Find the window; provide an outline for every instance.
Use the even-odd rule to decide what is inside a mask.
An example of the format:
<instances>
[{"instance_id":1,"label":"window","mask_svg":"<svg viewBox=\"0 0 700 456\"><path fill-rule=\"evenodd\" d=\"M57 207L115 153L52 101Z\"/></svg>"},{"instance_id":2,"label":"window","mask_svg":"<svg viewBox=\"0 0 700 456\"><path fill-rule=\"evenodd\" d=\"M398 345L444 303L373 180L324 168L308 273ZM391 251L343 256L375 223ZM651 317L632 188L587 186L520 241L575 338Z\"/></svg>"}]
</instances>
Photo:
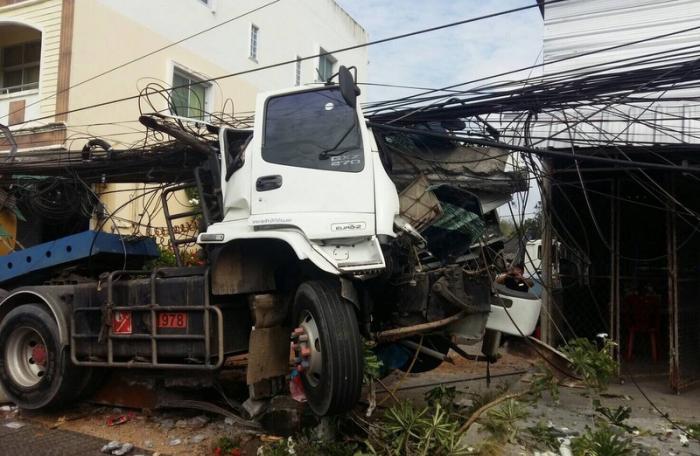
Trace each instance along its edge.
<instances>
[{"instance_id":1,"label":"window","mask_svg":"<svg viewBox=\"0 0 700 456\"><path fill-rule=\"evenodd\" d=\"M200 83L201 80L180 70L175 70L173 77L173 89L171 95L171 111L176 115L195 119L204 120L207 106L207 98L210 85L205 83Z\"/></svg>"},{"instance_id":2,"label":"window","mask_svg":"<svg viewBox=\"0 0 700 456\"><path fill-rule=\"evenodd\" d=\"M302 61L301 57L297 56L296 58L295 69L295 86L300 86L301 84L301 67Z\"/></svg>"},{"instance_id":3,"label":"window","mask_svg":"<svg viewBox=\"0 0 700 456\"><path fill-rule=\"evenodd\" d=\"M319 54L324 54L319 57L319 63L318 72L319 82L327 82L334 73L334 66L338 61L330 54L326 54L325 55L326 51L321 48Z\"/></svg>"},{"instance_id":4,"label":"window","mask_svg":"<svg viewBox=\"0 0 700 456\"><path fill-rule=\"evenodd\" d=\"M360 172L364 166L362 141L356 111L345 102L338 87L302 92L270 98L266 106L262 153L262 157L267 162L291 166L335 171Z\"/></svg>"},{"instance_id":5,"label":"window","mask_svg":"<svg viewBox=\"0 0 700 456\"><path fill-rule=\"evenodd\" d=\"M255 25L251 23L250 34L250 46L249 57L257 62L258 56L259 29L256 25Z\"/></svg>"},{"instance_id":6,"label":"window","mask_svg":"<svg viewBox=\"0 0 700 456\"><path fill-rule=\"evenodd\" d=\"M40 64L41 50L41 41L40 40L4 47L0 55L0 62L2 65L0 92L5 93L9 93L18 92L26 90L37 89L39 85Z\"/></svg>"}]
</instances>

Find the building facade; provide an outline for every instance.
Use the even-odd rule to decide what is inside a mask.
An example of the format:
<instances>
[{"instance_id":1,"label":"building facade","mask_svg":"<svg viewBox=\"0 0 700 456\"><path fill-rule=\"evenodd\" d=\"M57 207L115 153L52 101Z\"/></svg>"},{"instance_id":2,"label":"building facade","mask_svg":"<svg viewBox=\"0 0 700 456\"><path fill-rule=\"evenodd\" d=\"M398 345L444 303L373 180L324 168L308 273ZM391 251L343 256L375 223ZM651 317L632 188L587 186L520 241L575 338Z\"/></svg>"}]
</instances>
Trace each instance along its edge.
<instances>
[{"instance_id":1,"label":"building facade","mask_svg":"<svg viewBox=\"0 0 700 456\"><path fill-rule=\"evenodd\" d=\"M241 1L203 0L0 0L0 124L9 125L20 154L47 153L52 150L80 150L89 138L100 137L116 149L126 149L143 144L145 128L137 121L140 113L154 110L196 119L213 120L212 113L224 113L228 116L252 114L256 95L260 92L323 81L336 72L341 64L356 67L359 78L367 78L367 53L365 48L308 58L322 53L366 43L369 35L334 0L245 0ZM127 232L140 228L134 221L143 223L144 199L135 198L144 190L132 184L115 184L98 190L109 212L131 199L135 201L119 211L116 225L107 228ZM136 97L146 87L166 88L194 84L169 93L170 101L156 95L150 98L151 105ZM0 134L0 153L10 149L9 140ZM239 73L209 83L199 84L202 80ZM144 224L163 227L161 218Z\"/></svg>"},{"instance_id":2,"label":"building facade","mask_svg":"<svg viewBox=\"0 0 700 456\"><path fill-rule=\"evenodd\" d=\"M617 354L624 375L666 376L675 392L682 390L700 381L700 308L697 304L700 293L700 275L697 267L700 239L696 236L699 210L697 174L683 172L683 167L697 167L700 138L700 92L690 75L698 59L700 3L690 0L568 0L543 6L545 78L561 75L582 80L594 73L599 79L611 74L624 83L626 77L653 69L648 79L633 84L602 100L578 100L571 109L539 116L532 136L546 138L538 145L561 152L620 160L615 164L558 158L545 161L547 175L542 196L545 212L543 248L560 241L573 256L562 276L563 290L547 293L542 320L547 341L556 344L568 337L608 334L619 344ZM676 78L661 91L645 90L651 81L663 80L669 74ZM551 286L553 256L550 248L544 255L545 278ZM635 167L634 161L646 163L644 167Z\"/></svg>"},{"instance_id":3,"label":"building facade","mask_svg":"<svg viewBox=\"0 0 700 456\"><path fill-rule=\"evenodd\" d=\"M584 76L589 72L607 69L610 73L659 65L659 59L666 63L688 59L693 46L700 42L700 30L696 27L700 19L700 3L692 0L655 1L651 0L568 0L546 5L544 11L543 55L545 76L563 73ZM591 115L591 124L580 125L577 134L587 140L605 142L615 135L629 143L678 143L699 142L695 135L700 129L700 112L692 98L698 96L698 89L684 91L676 90L671 93L638 93L650 101L617 106L622 114L618 117L605 110L595 115L596 106L581 109L584 115ZM539 127L541 133L554 138L548 144L554 147L566 147L566 141L556 141L567 135L557 132L563 128L550 122L546 127ZM667 129L651 128L648 124L667 123L674 132ZM624 124L619 119L626 116L640 121ZM601 131L605 132L611 137L605 138ZM647 109L653 100L653 109ZM673 102L664 99L673 97ZM603 122L604 128L597 128Z\"/></svg>"}]
</instances>

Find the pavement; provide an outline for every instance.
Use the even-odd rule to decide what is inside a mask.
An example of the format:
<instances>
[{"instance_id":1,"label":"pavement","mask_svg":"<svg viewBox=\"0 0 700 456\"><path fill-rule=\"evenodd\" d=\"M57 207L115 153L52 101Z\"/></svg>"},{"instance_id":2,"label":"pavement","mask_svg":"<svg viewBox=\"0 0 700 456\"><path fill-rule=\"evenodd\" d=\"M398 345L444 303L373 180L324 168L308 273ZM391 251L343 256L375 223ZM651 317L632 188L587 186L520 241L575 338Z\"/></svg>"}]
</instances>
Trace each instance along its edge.
<instances>
[{"instance_id":1,"label":"pavement","mask_svg":"<svg viewBox=\"0 0 700 456\"><path fill-rule=\"evenodd\" d=\"M35 456L39 455L46 456L104 456L100 449L109 441L85 434L59 429L49 429L41 425L13 419L8 419L0 422L0 455L17 456ZM147 455L152 453L136 449L128 454L133 455Z\"/></svg>"}]
</instances>

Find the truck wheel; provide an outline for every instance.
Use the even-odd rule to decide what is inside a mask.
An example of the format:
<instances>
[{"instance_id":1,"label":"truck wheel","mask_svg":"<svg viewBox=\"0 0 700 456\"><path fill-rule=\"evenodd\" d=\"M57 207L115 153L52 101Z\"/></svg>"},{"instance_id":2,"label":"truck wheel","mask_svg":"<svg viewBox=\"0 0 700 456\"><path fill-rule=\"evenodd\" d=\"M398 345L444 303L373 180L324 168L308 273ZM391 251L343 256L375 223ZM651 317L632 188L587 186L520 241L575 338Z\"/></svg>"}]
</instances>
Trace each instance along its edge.
<instances>
[{"instance_id":1,"label":"truck wheel","mask_svg":"<svg viewBox=\"0 0 700 456\"><path fill-rule=\"evenodd\" d=\"M296 294L293 311L293 318L298 327L294 334L307 336L298 338L298 344L303 362L301 376L310 408L317 415L322 416L342 413L352 409L360 397L362 387L364 363L361 337L359 331L356 315L351 304L341 297L339 286L331 281L312 281L301 284Z\"/></svg>"},{"instance_id":2,"label":"truck wheel","mask_svg":"<svg viewBox=\"0 0 700 456\"><path fill-rule=\"evenodd\" d=\"M76 398L82 386L81 369L71 365L68 350L61 347L57 324L51 315L41 306L34 303L20 306L8 313L0 325L0 381L9 398L22 409L39 409L57 405Z\"/></svg>"}]
</instances>

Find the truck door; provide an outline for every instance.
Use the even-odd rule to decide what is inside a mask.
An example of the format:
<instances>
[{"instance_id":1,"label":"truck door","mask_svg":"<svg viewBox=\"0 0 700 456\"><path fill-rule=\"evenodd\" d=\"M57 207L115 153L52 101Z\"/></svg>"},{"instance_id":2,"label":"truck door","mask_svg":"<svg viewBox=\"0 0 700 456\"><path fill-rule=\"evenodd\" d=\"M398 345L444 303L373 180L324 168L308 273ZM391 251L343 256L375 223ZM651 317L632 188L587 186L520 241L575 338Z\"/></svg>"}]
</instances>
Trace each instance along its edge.
<instances>
[{"instance_id":1,"label":"truck door","mask_svg":"<svg viewBox=\"0 0 700 456\"><path fill-rule=\"evenodd\" d=\"M337 86L260 97L258 105L255 132L260 150L255 153L253 159L251 224L256 225L289 225L301 228L309 238L316 239L374 234L374 202L373 175L367 131L361 123L358 110L348 105Z\"/></svg>"},{"instance_id":2,"label":"truck door","mask_svg":"<svg viewBox=\"0 0 700 456\"><path fill-rule=\"evenodd\" d=\"M225 220L239 220L248 218L250 214L250 196L251 164L246 152L253 137L253 129L236 129L225 127L220 130L219 137L221 156L221 187L223 196L224 216Z\"/></svg>"}]
</instances>

